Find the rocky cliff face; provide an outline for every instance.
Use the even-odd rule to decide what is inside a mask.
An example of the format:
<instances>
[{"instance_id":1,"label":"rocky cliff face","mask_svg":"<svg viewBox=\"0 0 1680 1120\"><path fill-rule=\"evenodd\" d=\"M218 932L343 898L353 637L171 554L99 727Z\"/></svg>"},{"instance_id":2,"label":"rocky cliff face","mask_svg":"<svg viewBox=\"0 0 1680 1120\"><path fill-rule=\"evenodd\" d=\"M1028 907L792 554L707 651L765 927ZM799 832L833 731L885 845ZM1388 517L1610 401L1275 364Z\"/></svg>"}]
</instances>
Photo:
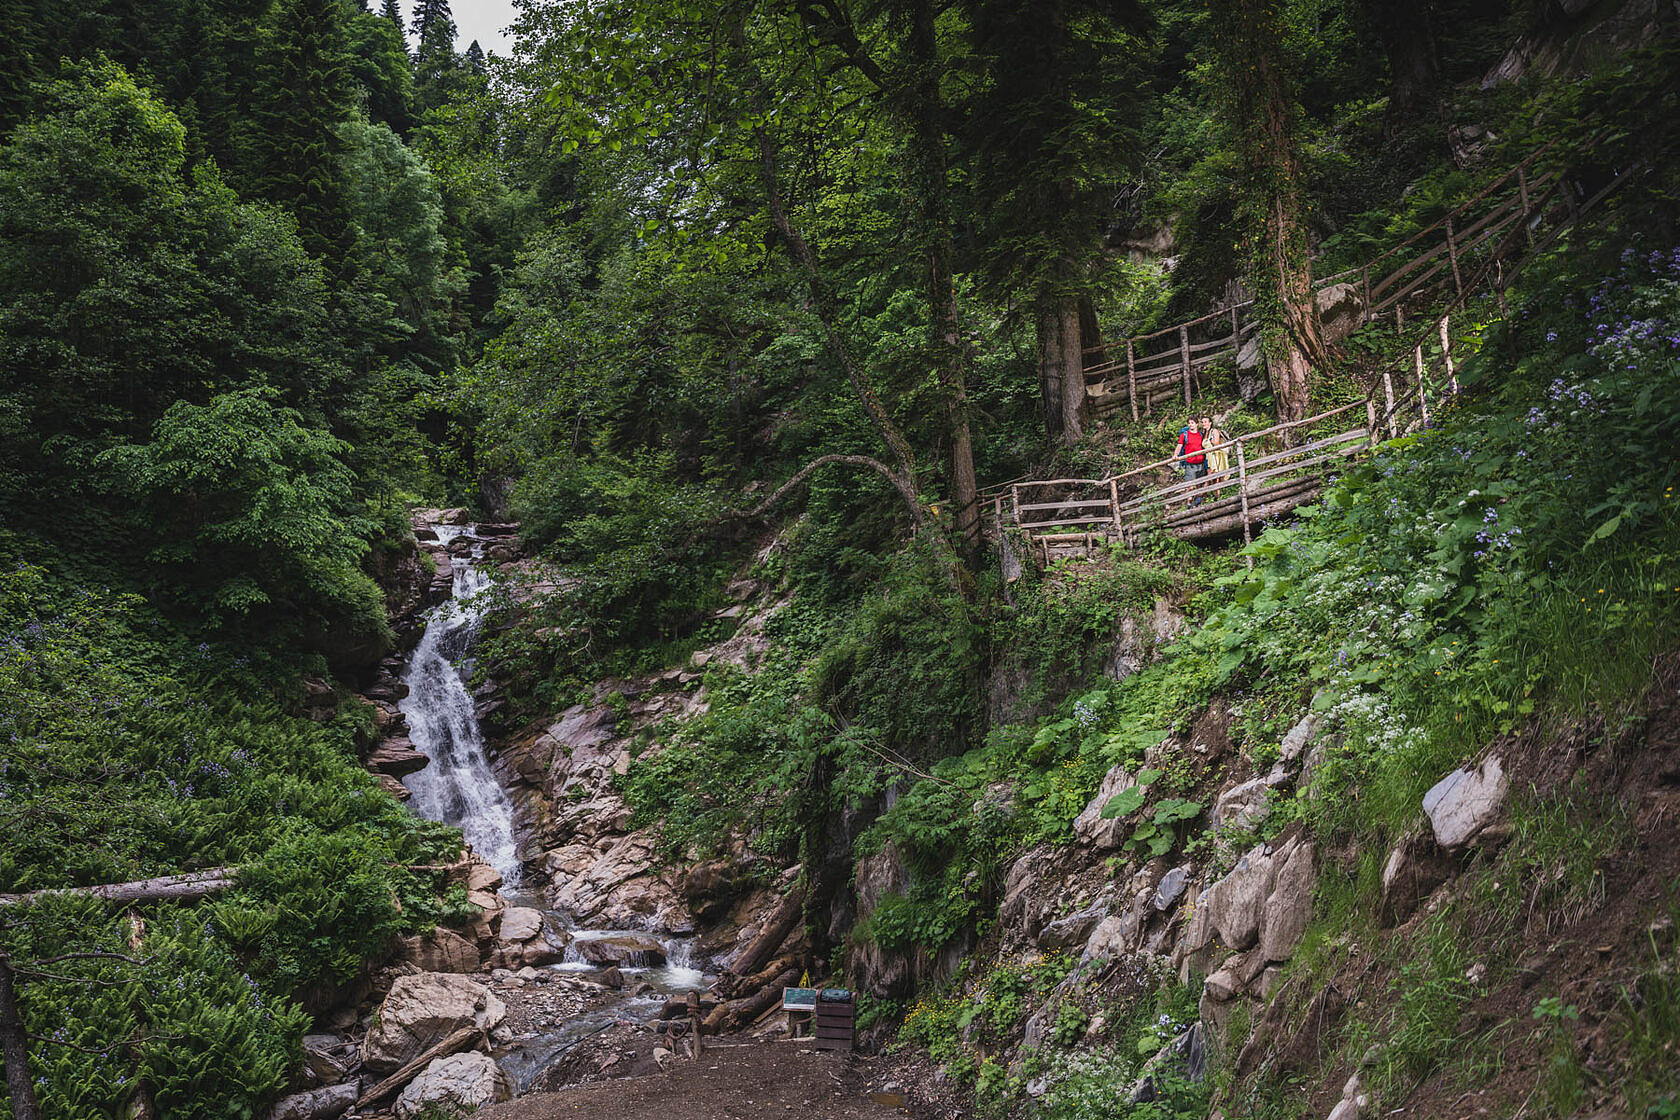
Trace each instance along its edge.
<instances>
[{"instance_id":1,"label":"rocky cliff face","mask_svg":"<svg viewBox=\"0 0 1680 1120\"><path fill-rule=\"evenodd\" d=\"M951 1077L961 1062L990 1061L1022 1078L1028 1099L1047 1096L1113 1042L1118 1019L1152 1015L1152 993L1173 982L1198 995L1196 1009L1128 1086L1133 1102L1148 1101L1164 1078L1201 1080L1212 1064L1227 1071L1210 1115L1234 1118L1288 1101L1295 1114L1350 1120L1404 1110L1415 1115L1509 1115L1559 1068L1557 1054L1582 1051L1606 1076L1597 1089L1587 1073L1577 1098L1587 1106L1616 1100L1615 1070L1636 1061L1640 1002L1668 989L1677 965L1673 884L1680 869L1679 659L1669 658L1643 709L1610 726L1598 720L1504 736L1467 763L1442 773L1414 807L1413 824L1386 850L1372 853L1329 843L1282 807L1318 796L1314 778L1340 745L1310 713L1289 729L1264 772L1223 743L1221 710L1210 710L1192 733L1157 745L1140 768L1158 767L1171 755L1202 758L1207 844L1190 857L1137 858L1122 847L1155 799L1106 820L1102 808L1136 785L1137 773L1117 766L1076 822L1072 841L1023 852L1006 873L996 929L969 956L1029 969L1060 958L1059 981L1033 997L1005 1037L975 1032L994 1002L984 963L962 971L953 997L970 1001L957 1058L930 1065L904 1060L898 1073L927 1101L961 1108ZM866 949L852 957L860 982L880 998L912 992L927 962ZM1498 1057L1498 1074L1465 1093L1449 1061L1420 1080L1403 1075L1430 1045ZM903 870L889 850L859 863L856 887L863 912L887 889L903 889Z\"/></svg>"}]
</instances>

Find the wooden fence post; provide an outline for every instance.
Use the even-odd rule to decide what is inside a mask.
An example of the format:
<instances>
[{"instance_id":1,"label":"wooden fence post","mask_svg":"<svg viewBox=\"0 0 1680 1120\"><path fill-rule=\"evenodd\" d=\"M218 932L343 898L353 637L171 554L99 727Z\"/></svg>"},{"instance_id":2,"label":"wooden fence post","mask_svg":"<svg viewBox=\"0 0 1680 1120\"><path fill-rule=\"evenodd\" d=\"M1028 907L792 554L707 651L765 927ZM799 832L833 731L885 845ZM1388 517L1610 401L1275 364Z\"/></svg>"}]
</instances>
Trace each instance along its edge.
<instances>
[{"instance_id":1,"label":"wooden fence post","mask_svg":"<svg viewBox=\"0 0 1680 1120\"><path fill-rule=\"evenodd\" d=\"M1458 298L1462 299L1464 292L1455 237L1453 217L1449 216L1446 220L1446 240L1455 286L1455 292Z\"/></svg>"},{"instance_id":2,"label":"wooden fence post","mask_svg":"<svg viewBox=\"0 0 1680 1120\"><path fill-rule=\"evenodd\" d=\"M1396 438L1395 402L1392 380L1389 368L1385 365L1382 375L1385 398L1386 412L1386 425L1390 439Z\"/></svg>"},{"instance_id":3,"label":"wooden fence post","mask_svg":"<svg viewBox=\"0 0 1680 1120\"><path fill-rule=\"evenodd\" d=\"M1443 316L1440 325L1440 338L1446 370L1448 374L1451 392L1455 396L1459 393L1459 388L1456 378L1455 364L1450 352L1450 316Z\"/></svg>"},{"instance_id":4,"label":"wooden fence post","mask_svg":"<svg viewBox=\"0 0 1680 1120\"><path fill-rule=\"evenodd\" d=\"M1134 344L1132 339L1128 338L1126 344L1126 353L1128 388L1131 410L1134 424L1140 420L1137 396L1137 388L1135 371Z\"/></svg>"},{"instance_id":5,"label":"wooden fence post","mask_svg":"<svg viewBox=\"0 0 1680 1120\"><path fill-rule=\"evenodd\" d=\"M1108 481L1111 506L1111 513L1117 537L1125 544L1125 538L1124 529L1120 513L1120 506L1118 495L1117 481L1111 476Z\"/></svg>"},{"instance_id":6,"label":"wooden fence post","mask_svg":"<svg viewBox=\"0 0 1680 1120\"><path fill-rule=\"evenodd\" d=\"M1190 358L1187 326L1181 325L1178 329L1180 349L1181 372L1184 398L1187 408L1191 402L1191 381Z\"/></svg>"},{"instance_id":7,"label":"wooden fence post","mask_svg":"<svg viewBox=\"0 0 1680 1120\"><path fill-rule=\"evenodd\" d=\"M1397 297L1395 308L1396 330L1396 335L1403 335L1404 331L1403 320L1403 311Z\"/></svg>"},{"instance_id":8,"label":"wooden fence post","mask_svg":"<svg viewBox=\"0 0 1680 1120\"><path fill-rule=\"evenodd\" d=\"M1414 350L1415 367L1418 386L1421 416L1424 424L1427 426L1429 422L1429 412L1424 374L1424 364L1422 348L1420 343Z\"/></svg>"},{"instance_id":9,"label":"wooden fence post","mask_svg":"<svg viewBox=\"0 0 1680 1120\"><path fill-rule=\"evenodd\" d=\"M1375 402L1368 398L1366 403L1367 425L1371 448L1374 450L1380 443Z\"/></svg>"},{"instance_id":10,"label":"wooden fence post","mask_svg":"<svg viewBox=\"0 0 1680 1120\"><path fill-rule=\"evenodd\" d=\"M1244 443L1239 439L1236 444L1239 486L1239 497L1242 516L1243 529L1245 546L1252 543L1249 514L1248 489Z\"/></svg>"},{"instance_id":11,"label":"wooden fence post","mask_svg":"<svg viewBox=\"0 0 1680 1120\"><path fill-rule=\"evenodd\" d=\"M1370 264L1366 263L1362 269L1362 325L1370 322L1372 317L1371 308L1370 281Z\"/></svg>"},{"instance_id":12,"label":"wooden fence post","mask_svg":"<svg viewBox=\"0 0 1680 1120\"><path fill-rule=\"evenodd\" d=\"M1021 519L1019 509L1019 491L1017 485L1011 485L1010 489L1011 503L1011 509L1014 523L1018 528L1021 523Z\"/></svg>"}]
</instances>

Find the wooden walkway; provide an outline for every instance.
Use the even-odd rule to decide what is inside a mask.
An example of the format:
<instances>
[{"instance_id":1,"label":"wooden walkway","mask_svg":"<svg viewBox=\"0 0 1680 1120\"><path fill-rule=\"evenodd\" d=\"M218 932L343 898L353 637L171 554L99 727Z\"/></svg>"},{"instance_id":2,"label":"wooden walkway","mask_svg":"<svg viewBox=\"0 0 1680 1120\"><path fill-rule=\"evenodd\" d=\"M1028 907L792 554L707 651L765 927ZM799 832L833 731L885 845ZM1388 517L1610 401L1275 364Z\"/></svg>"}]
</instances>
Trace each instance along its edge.
<instances>
[{"instance_id":1,"label":"wooden walkway","mask_svg":"<svg viewBox=\"0 0 1680 1120\"><path fill-rule=\"evenodd\" d=\"M1533 165L1553 146L1548 143L1449 214L1359 267L1314 280L1316 291L1346 285L1345 297L1358 299L1361 326L1392 315L1402 331L1408 303L1430 299L1450 287L1455 301L1476 287L1471 277L1498 269L1515 254L1532 250L1549 211L1560 208L1567 223L1589 204L1581 190L1558 170L1540 170ZM1252 299L1148 334L1087 348L1087 358L1096 360L1085 370L1087 399L1098 417L1128 408L1134 422L1170 403L1189 404L1202 387L1202 370L1222 362L1235 362L1244 348L1256 340L1258 328Z\"/></svg>"},{"instance_id":2,"label":"wooden walkway","mask_svg":"<svg viewBox=\"0 0 1680 1120\"><path fill-rule=\"evenodd\" d=\"M992 504L994 529L1007 546L1009 528L1040 564L1072 556L1088 557L1113 544L1134 548L1145 533L1159 531L1186 541L1241 535L1249 543L1256 525L1281 517L1317 497L1349 460L1430 423L1433 414L1459 390L1451 318L1469 294L1489 287L1502 294L1523 264L1629 178L1632 168L1587 193L1558 170L1531 176L1528 167L1544 148L1447 217L1359 269L1323 279L1321 286L1358 278L1368 321L1391 310L1404 330L1404 303L1452 278L1445 311L1414 337L1410 349L1375 372L1365 399L1229 440L1224 446L1230 465L1195 480L1181 480L1182 464L1171 456L1104 479L1023 480L981 491ZM1188 402L1195 371L1231 354L1255 328L1235 308L1127 343L1124 389L1097 393L1097 399L1130 400L1134 416L1182 390ZM1172 334L1178 339L1169 363L1157 352L1143 363L1136 361L1137 344ZM1192 329L1218 319L1227 323L1222 341L1190 342ZM1410 250L1404 264L1391 263Z\"/></svg>"}]
</instances>

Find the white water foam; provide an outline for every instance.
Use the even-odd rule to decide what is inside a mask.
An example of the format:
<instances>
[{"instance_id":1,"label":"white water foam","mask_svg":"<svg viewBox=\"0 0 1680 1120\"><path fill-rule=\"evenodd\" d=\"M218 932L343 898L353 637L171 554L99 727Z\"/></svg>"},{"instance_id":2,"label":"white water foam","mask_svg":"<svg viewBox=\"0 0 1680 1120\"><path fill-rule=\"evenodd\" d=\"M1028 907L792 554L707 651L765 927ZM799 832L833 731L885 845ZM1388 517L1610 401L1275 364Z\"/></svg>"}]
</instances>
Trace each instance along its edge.
<instances>
[{"instance_id":1,"label":"white water foam","mask_svg":"<svg viewBox=\"0 0 1680 1120\"><path fill-rule=\"evenodd\" d=\"M511 803L490 769L472 699L464 679L472 673L471 648L485 608L479 596L489 581L473 562L481 550L475 544L471 558L452 557L452 599L431 611L423 636L411 656L403 678L410 691L398 706L407 718L410 737L416 748L430 760L426 767L404 778L404 785L412 792L411 807L420 816L457 825L472 848L503 875L505 887L517 886L520 870L513 836ZM440 525L434 527L445 546L461 535L472 535L472 528Z\"/></svg>"}]
</instances>

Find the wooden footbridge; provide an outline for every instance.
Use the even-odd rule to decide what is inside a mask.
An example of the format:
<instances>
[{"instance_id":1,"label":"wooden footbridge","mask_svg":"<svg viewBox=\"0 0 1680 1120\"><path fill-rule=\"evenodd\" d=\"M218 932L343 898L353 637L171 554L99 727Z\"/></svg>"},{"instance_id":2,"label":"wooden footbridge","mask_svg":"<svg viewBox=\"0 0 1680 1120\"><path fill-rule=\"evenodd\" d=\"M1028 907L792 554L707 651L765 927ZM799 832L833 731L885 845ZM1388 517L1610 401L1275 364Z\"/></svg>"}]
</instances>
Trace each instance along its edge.
<instances>
[{"instance_id":1,"label":"wooden footbridge","mask_svg":"<svg viewBox=\"0 0 1680 1120\"><path fill-rule=\"evenodd\" d=\"M1489 288L1501 295L1522 265L1629 177L1613 174L1592 190L1560 170L1536 171L1534 163L1551 145L1537 151L1457 209L1360 268L1325 277L1316 286L1356 286L1363 324L1393 315L1397 331L1405 332L1407 311L1446 295L1445 311L1414 336L1411 350L1376 371L1366 397L1295 421L1230 438L1222 447L1226 462L1196 480L1177 480L1182 464L1171 456L1106 478L1023 480L986 489L998 538L1007 544L1011 533L1042 564L1063 556L1089 556L1112 543L1133 548L1146 532L1162 532L1187 541L1253 534L1254 528L1316 498L1348 462L1388 440L1430 424L1432 413L1459 391L1450 317L1471 294ZM1252 301L1124 342L1125 358L1087 369L1088 396L1099 415L1129 404L1134 421L1181 396L1188 406L1202 369L1232 360L1258 329Z\"/></svg>"},{"instance_id":2,"label":"wooden footbridge","mask_svg":"<svg viewBox=\"0 0 1680 1120\"><path fill-rule=\"evenodd\" d=\"M1476 278L1488 273L1500 289L1510 279L1499 274L1513 258L1531 252L1542 238L1561 229L1595 201L1584 187L1560 171L1536 166L1554 145L1543 146L1446 215L1361 266L1315 279L1314 291L1336 295L1332 303L1357 303L1360 326L1392 316L1402 332L1409 306L1429 303L1446 289L1458 303L1477 287ZM1202 388L1203 371L1218 364L1239 362L1248 349L1250 361L1259 362L1255 302L1251 298L1191 320L1145 334L1086 348L1085 390L1091 410L1098 418L1128 408L1134 422L1181 398L1187 406Z\"/></svg>"}]
</instances>

